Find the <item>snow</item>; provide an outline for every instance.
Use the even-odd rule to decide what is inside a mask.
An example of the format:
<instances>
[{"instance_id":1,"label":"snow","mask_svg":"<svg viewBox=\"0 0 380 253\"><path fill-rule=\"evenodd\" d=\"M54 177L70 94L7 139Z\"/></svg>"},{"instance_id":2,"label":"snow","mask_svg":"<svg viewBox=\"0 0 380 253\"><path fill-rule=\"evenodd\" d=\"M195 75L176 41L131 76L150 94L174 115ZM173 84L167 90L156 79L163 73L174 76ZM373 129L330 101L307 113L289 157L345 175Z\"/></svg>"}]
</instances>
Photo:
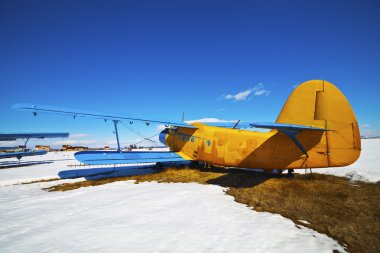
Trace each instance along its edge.
<instances>
[{"instance_id":1,"label":"snow","mask_svg":"<svg viewBox=\"0 0 380 253\"><path fill-rule=\"evenodd\" d=\"M58 172L67 169L68 165L77 163L74 157L74 152L50 152L45 155L41 156L37 156L23 157L20 162L20 164L25 166L8 168L2 168L6 165L18 164L17 159L13 158L0 160L0 185L6 185L15 184L23 182L45 179L58 178ZM28 163L35 163L32 165L28 165Z\"/></svg>"},{"instance_id":2,"label":"snow","mask_svg":"<svg viewBox=\"0 0 380 253\"><path fill-rule=\"evenodd\" d=\"M215 185L146 183L135 184L129 180L95 187L88 187L66 192L47 192L40 189L57 182L4 186L0 187L0 252L28 252L32 251L47 252L105 252L225 252L304 252L305 248L310 252L332 252L333 249L344 250L337 242L324 235L302 226L296 227L293 222L279 215L254 211L244 205L236 203L231 196L224 194L224 188Z\"/></svg>"},{"instance_id":3,"label":"snow","mask_svg":"<svg viewBox=\"0 0 380 253\"><path fill-rule=\"evenodd\" d=\"M107 251L156 252L292 252L331 252L335 249L345 251L335 240L301 225L297 225L280 215L263 212L257 212L246 206L235 202L231 196L225 194L226 188L214 185L209 185L170 183L147 183L135 184L130 181L119 182L93 187L87 187L65 192L48 192L42 189L53 185L86 179L71 179L40 183L24 184L19 183L42 179L56 178L65 171L83 168L68 168L67 165L78 164L73 157L74 152L51 152L44 156L36 157L26 157L21 160L22 167L0 168L0 252L27 252L31 251L48 252L72 252L81 251L102 252ZM356 180L376 182L380 180L380 139L367 139L362 141L362 153L360 159L349 167L318 169L317 172L343 176ZM113 176L119 176L127 173L149 173L152 171L146 168L117 167L112 169ZM94 178L99 168L87 169L87 176ZM14 163L16 159L3 159L2 166ZM28 161L34 164L26 166ZM306 225L307 221L299 220Z\"/></svg>"},{"instance_id":4,"label":"snow","mask_svg":"<svg viewBox=\"0 0 380 253\"><path fill-rule=\"evenodd\" d=\"M345 167L327 168L322 168L313 170L314 172L324 174L329 174L339 176L346 177L354 181L361 181L376 182L380 181L380 139L362 139L362 149L360 157L356 162L350 165ZM304 172L300 170L301 174Z\"/></svg>"},{"instance_id":5,"label":"snow","mask_svg":"<svg viewBox=\"0 0 380 253\"><path fill-rule=\"evenodd\" d=\"M28 184L15 184L22 182L45 178L56 178L59 171L70 169L67 165L76 163L71 152L50 153L46 156L23 159L36 162L45 159L52 163L36 164L29 166L0 169L0 252L80 252L84 251L99 252L217 252L302 252L306 249L310 252L331 252L335 249L344 252L343 247L330 237L294 223L280 215L263 212L257 212L246 206L235 202L232 196L225 194L226 188L214 185L171 183L147 183L135 184L131 181L122 181L94 187L86 187L64 192L48 192L42 189L60 183L76 181L72 179ZM120 174L123 168L117 169Z\"/></svg>"},{"instance_id":6,"label":"snow","mask_svg":"<svg viewBox=\"0 0 380 253\"><path fill-rule=\"evenodd\" d=\"M104 175L104 170L111 171L113 176L124 176L133 173L144 173L136 169L131 171L131 167L143 168L143 166L128 165L114 168L111 166L99 168L96 167L91 169L80 167L74 167L80 164L74 157L75 151L68 152L50 152L42 156L37 156L23 157L19 163L16 158L2 159L0 162L0 185L10 185L44 179L60 178L60 175L66 175L70 174L74 177L76 171L80 172L84 176L93 176L100 173L96 171L102 171ZM151 166L155 163L147 163L146 166ZM153 151L160 151L163 149L156 149ZM144 172L152 172L150 169ZM5 167L15 166L10 168ZM137 149L136 151L141 151ZM68 167L70 165L73 167ZM62 178L67 178L66 176Z\"/></svg>"}]
</instances>

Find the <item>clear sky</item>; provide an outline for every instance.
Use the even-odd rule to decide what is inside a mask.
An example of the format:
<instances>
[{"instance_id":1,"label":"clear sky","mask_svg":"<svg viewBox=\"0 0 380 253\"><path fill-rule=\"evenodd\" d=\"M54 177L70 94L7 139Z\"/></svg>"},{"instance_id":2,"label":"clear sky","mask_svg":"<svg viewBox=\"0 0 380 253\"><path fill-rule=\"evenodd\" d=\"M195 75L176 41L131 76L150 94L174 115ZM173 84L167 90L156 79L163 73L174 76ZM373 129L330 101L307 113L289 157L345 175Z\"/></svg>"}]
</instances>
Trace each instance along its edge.
<instances>
[{"instance_id":1,"label":"clear sky","mask_svg":"<svg viewBox=\"0 0 380 253\"><path fill-rule=\"evenodd\" d=\"M380 1L219 1L35 1L1 0L0 5L0 84L1 88L0 111L1 121L0 132L67 131L75 135L69 142L73 144L94 145L101 143L114 144L112 125L95 119L77 119L47 114L35 117L28 113L11 110L12 103L27 102L118 113L156 118L181 119L183 111L187 120L213 117L219 119L274 122L288 96L296 85L310 79L325 79L338 86L353 106L363 134L370 135L380 134ZM140 138L121 125L120 134L125 144L134 142ZM156 126L137 125L132 126L146 135L154 135L157 131Z\"/></svg>"}]
</instances>

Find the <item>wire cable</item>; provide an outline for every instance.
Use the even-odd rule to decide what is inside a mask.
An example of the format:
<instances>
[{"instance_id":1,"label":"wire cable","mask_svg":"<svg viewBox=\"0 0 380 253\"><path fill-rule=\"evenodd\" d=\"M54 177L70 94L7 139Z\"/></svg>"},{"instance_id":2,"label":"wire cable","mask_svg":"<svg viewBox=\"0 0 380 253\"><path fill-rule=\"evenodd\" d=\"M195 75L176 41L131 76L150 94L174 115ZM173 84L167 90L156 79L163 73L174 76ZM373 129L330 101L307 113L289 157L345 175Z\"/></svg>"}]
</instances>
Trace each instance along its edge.
<instances>
[{"instance_id":1,"label":"wire cable","mask_svg":"<svg viewBox=\"0 0 380 253\"><path fill-rule=\"evenodd\" d=\"M140 141L139 143L143 141L148 141L150 142L157 147L159 146L157 142L150 139L158 135L159 133L151 137L147 138L145 135L138 131L130 127L125 123L123 121L119 121L120 123L132 132L138 136L144 139L145 140Z\"/></svg>"}]
</instances>

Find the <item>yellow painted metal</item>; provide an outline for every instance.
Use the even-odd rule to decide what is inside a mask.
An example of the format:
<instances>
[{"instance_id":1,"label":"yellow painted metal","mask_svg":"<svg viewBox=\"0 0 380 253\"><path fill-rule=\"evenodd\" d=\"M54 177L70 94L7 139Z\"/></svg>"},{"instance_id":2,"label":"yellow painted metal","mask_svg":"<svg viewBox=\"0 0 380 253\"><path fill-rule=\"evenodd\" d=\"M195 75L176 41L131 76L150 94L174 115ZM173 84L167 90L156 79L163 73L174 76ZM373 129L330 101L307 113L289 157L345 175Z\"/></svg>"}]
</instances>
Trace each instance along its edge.
<instances>
[{"instance_id":1,"label":"yellow painted metal","mask_svg":"<svg viewBox=\"0 0 380 253\"><path fill-rule=\"evenodd\" d=\"M266 133L236 129L225 128L208 126L200 123L192 123L198 129L180 128L166 136L166 142L171 149L186 159L202 161L212 164L231 167L253 168L270 170L275 169L291 169L314 168L346 166L354 162L359 158L361 150L360 134L358 124L350 104L340 90L332 84L323 80L312 80L299 85L290 95L275 123L294 124L323 128L329 131L315 131L305 130L299 133L296 137L308 152L309 157L305 156L288 136L276 130L272 130Z\"/></svg>"}]
</instances>

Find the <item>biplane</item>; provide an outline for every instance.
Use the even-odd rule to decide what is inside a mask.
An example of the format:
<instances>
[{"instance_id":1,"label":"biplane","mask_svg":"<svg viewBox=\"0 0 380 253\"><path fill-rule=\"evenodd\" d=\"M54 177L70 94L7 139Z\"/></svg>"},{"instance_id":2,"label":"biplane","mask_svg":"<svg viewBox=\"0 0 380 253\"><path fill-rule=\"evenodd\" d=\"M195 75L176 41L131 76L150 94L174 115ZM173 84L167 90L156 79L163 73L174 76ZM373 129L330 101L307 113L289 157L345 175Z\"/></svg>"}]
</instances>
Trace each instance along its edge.
<instances>
[{"instance_id":1,"label":"biplane","mask_svg":"<svg viewBox=\"0 0 380 253\"><path fill-rule=\"evenodd\" d=\"M65 138L69 136L69 133L0 133L0 141L15 141L19 139L25 139L24 145L20 146L4 147L0 147L0 159L11 158L16 158L20 161L22 157L29 156L45 155L48 152L44 150L31 150L26 147L27 143L30 139L34 139L57 138Z\"/></svg>"},{"instance_id":2,"label":"biplane","mask_svg":"<svg viewBox=\"0 0 380 253\"><path fill-rule=\"evenodd\" d=\"M36 115L40 113L53 113L67 115L74 117L91 117L113 122L115 130L118 148L116 151L83 151L75 154L76 159L84 164L95 165L117 164L154 162L158 164L181 161L202 162L206 164L228 167L262 169L269 172L286 170L346 166L356 161L360 155L361 145L359 127L353 111L348 101L339 89L329 82L322 80L311 80L303 83L293 90L282 109L275 123L239 122L221 122L207 123L195 122L189 123L180 121L149 119L106 114L47 106L28 104L20 104L14 105L15 109L29 111ZM170 148L170 152L125 152L121 150L118 133L118 123L122 122L131 124L136 121L149 125L154 123L163 124L166 128L159 134L159 140ZM252 128L259 128L268 129L267 132L252 131Z\"/></svg>"}]
</instances>

